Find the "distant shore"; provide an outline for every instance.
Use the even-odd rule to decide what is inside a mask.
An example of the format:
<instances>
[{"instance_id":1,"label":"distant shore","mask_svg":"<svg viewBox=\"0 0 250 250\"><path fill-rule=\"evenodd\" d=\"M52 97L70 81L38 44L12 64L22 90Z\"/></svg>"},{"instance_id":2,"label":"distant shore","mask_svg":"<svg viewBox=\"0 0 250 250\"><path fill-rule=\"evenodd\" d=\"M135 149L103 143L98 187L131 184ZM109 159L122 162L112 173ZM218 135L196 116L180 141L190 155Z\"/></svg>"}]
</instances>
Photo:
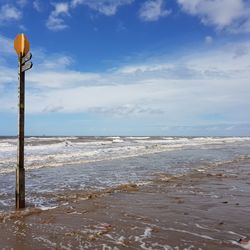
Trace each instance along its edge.
<instances>
[{"instance_id":1,"label":"distant shore","mask_svg":"<svg viewBox=\"0 0 250 250\"><path fill-rule=\"evenodd\" d=\"M250 199L249 191L250 187L249 177L250 173L250 159L243 159L239 162L219 164L215 167L203 168L193 171L187 175L179 177L158 173L152 181L147 184L140 186L133 184L124 185L94 193L68 193L69 199L60 207L45 211L29 208L21 212L2 215L0 219L0 248L29 249L171 249L223 249L230 250L243 249L237 241L240 239L250 235L249 215Z\"/></svg>"}]
</instances>

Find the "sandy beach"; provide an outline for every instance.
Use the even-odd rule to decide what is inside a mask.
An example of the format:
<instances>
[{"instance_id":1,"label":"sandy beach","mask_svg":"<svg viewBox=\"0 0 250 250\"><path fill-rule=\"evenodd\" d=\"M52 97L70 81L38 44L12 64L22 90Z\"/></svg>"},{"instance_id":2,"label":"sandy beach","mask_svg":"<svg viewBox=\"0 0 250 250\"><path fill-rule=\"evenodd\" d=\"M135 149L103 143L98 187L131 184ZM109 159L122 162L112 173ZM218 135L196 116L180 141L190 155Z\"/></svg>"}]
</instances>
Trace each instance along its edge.
<instances>
[{"instance_id":1,"label":"sandy beach","mask_svg":"<svg viewBox=\"0 0 250 250\"><path fill-rule=\"evenodd\" d=\"M250 235L250 225L249 221L250 211L249 179L250 175L250 159L246 158L226 163L212 165L195 170L186 175L174 176L163 173L157 173L151 181L142 185L129 184L90 193L84 192L69 193L61 197L63 206L45 211L37 208L28 208L23 211L2 214L0 220L0 249L170 249L197 249L230 250L241 249L245 247L237 242L240 239Z\"/></svg>"},{"instance_id":2,"label":"sandy beach","mask_svg":"<svg viewBox=\"0 0 250 250\"><path fill-rule=\"evenodd\" d=\"M51 0L0 0L0 250L171 250L250 250L250 4L249 0Z\"/></svg>"}]
</instances>

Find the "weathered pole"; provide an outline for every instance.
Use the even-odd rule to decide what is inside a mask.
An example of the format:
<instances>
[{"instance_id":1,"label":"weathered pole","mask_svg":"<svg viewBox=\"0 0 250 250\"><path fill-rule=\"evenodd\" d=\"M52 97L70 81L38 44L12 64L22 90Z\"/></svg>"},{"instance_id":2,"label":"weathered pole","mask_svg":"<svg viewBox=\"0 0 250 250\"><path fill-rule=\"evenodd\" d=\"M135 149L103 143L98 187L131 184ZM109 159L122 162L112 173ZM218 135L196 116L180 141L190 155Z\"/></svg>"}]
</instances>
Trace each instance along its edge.
<instances>
[{"instance_id":1,"label":"weathered pole","mask_svg":"<svg viewBox=\"0 0 250 250\"><path fill-rule=\"evenodd\" d=\"M25 208L25 177L24 156L24 143L25 125L24 127L25 119L25 71L26 71L32 68L32 62L26 63L32 58L32 54L28 52L30 48L29 42L27 38L24 34L20 34L15 37L14 43L14 47L18 56L19 67L18 72L19 81L18 92L18 140L17 155L16 178L16 209L20 209Z\"/></svg>"},{"instance_id":2,"label":"weathered pole","mask_svg":"<svg viewBox=\"0 0 250 250\"><path fill-rule=\"evenodd\" d=\"M16 209L26 208L25 207L25 178L24 157L24 132L25 126L24 128L25 118L25 70L23 73L22 68L22 61L23 57L21 53L19 55L19 92L19 98L18 96L19 101L18 110L19 110L18 119L18 141L17 158L16 179Z\"/></svg>"}]
</instances>

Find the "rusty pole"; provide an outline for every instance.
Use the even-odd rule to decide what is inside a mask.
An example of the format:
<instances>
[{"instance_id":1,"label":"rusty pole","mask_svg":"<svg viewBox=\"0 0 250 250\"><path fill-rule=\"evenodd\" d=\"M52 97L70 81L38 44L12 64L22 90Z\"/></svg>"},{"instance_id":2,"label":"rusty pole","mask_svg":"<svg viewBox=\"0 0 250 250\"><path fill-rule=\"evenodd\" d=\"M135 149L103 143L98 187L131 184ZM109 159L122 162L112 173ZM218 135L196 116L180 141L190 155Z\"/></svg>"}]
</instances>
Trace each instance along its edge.
<instances>
[{"instance_id":1,"label":"rusty pole","mask_svg":"<svg viewBox=\"0 0 250 250\"><path fill-rule=\"evenodd\" d=\"M18 111L19 109L18 122L18 141L17 158L16 179L16 209L20 209L25 208L25 178L24 157L24 133L25 111L25 73L22 69L22 60L23 58L21 53L20 52L19 59L19 99L19 104Z\"/></svg>"}]
</instances>

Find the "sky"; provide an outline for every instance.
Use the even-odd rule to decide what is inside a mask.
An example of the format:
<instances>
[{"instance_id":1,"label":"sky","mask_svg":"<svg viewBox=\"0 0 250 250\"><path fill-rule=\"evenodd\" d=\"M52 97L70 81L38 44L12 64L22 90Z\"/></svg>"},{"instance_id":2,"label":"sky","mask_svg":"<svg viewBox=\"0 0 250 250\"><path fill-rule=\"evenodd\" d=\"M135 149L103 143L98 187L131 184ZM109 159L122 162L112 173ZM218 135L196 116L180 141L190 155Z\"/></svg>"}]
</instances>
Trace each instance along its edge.
<instances>
[{"instance_id":1,"label":"sky","mask_svg":"<svg viewBox=\"0 0 250 250\"><path fill-rule=\"evenodd\" d=\"M182 136L239 136L250 135L250 0L63 0L0 0L0 135L17 135L17 103L18 99L17 56L13 48L13 41L17 34L23 33L29 38L32 56L33 68L26 72L26 112L25 135L141 135Z\"/></svg>"}]
</instances>

